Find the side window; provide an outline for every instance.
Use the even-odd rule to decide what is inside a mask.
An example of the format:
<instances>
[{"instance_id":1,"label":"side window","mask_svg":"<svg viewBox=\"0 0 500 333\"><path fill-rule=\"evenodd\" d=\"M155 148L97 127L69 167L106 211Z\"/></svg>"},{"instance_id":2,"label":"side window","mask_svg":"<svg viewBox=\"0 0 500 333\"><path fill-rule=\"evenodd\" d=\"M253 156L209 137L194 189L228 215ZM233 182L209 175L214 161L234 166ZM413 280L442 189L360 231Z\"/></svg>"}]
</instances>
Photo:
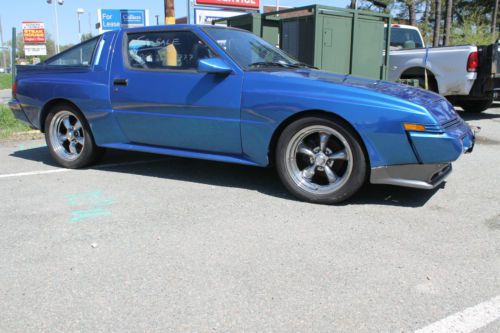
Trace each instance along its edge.
<instances>
[{"instance_id":1,"label":"side window","mask_svg":"<svg viewBox=\"0 0 500 333\"><path fill-rule=\"evenodd\" d=\"M127 60L130 67L141 69L183 69L187 70L196 68L200 59L215 57L213 53L203 41L198 38L195 34L189 31L162 31L160 32L154 32L132 33L128 34L127 51Z\"/></svg>"},{"instance_id":2,"label":"side window","mask_svg":"<svg viewBox=\"0 0 500 333\"><path fill-rule=\"evenodd\" d=\"M82 43L81 43L66 51L47 60L46 65L67 66L91 66L92 56L96 47L96 45L100 38L95 38Z\"/></svg>"}]
</instances>

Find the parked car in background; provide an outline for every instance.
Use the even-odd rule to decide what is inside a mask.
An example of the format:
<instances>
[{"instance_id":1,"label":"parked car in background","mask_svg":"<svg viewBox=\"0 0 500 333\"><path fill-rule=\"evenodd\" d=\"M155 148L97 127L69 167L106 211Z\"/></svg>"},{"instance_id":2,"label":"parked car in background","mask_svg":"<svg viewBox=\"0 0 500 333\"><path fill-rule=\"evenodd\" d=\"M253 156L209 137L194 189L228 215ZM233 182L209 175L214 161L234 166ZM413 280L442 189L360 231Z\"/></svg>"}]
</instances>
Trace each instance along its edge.
<instances>
[{"instance_id":1,"label":"parked car in background","mask_svg":"<svg viewBox=\"0 0 500 333\"><path fill-rule=\"evenodd\" d=\"M479 47L472 45L437 47L426 48L423 38L417 27L406 25L393 24L391 28L389 66L389 81L396 81L402 79L417 79L420 86L443 95L451 102L469 112L480 112L486 110L492 103L497 91L500 87L500 78L497 73L498 49L496 45ZM425 83L425 69L427 69L427 87Z\"/></svg>"},{"instance_id":2,"label":"parked car in background","mask_svg":"<svg viewBox=\"0 0 500 333\"><path fill-rule=\"evenodd\" d=\"M211 26L172 25L111 31L73 47L35 66L19 66L13 89L14 97L9 104L17 118L44 132L50 153L60 165L70 168L79 168L93 163L105 147L260 166L275 165L280 178L288 190L301 199L321 203L337 203L349 198L366 182L430 189L441 183L451 173L451 165L462 153L472 151L475 135L445 99L434 93L403 85L329 73L309 68L253 34L242 30Z\"/></svg>"}]
</instances>

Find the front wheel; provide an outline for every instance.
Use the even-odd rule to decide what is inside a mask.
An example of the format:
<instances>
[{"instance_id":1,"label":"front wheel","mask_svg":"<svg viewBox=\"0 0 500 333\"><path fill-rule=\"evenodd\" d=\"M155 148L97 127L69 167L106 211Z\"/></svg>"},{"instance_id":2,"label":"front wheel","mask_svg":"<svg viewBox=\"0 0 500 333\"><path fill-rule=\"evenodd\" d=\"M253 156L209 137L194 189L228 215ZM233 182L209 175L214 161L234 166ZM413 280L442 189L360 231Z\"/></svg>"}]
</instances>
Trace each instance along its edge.
<instances>
[{"instance_id":1,"label":"front wheel","mask_svg":"<svg viewBox=\"0 0 500 333\"><path fill-rule=\"evenodd\" d=\"M61 165L67 168L80 168L90 164L96 160L99 156L101 151L96 145L83 115L71 105L59 105L52 109L45 121L45 138L51 154L56 161Z\"/></svg>"},{"instance_id":2,"label":"front wheel","mask_svg":"<svg viewBox=\"0 0 500 333\"><path fill-rule=\"evenodd\" d=\"M346 125L340 122L317 117L308 117L297 120L285 128L278 141L276 152L276 163L279 175L286 188L297 197L304 200L317 203L329 204L338 203L345 200L354 194L365 182L367 169L365 156L361 145L353 131Z\"/></svg>"}]
</instances>

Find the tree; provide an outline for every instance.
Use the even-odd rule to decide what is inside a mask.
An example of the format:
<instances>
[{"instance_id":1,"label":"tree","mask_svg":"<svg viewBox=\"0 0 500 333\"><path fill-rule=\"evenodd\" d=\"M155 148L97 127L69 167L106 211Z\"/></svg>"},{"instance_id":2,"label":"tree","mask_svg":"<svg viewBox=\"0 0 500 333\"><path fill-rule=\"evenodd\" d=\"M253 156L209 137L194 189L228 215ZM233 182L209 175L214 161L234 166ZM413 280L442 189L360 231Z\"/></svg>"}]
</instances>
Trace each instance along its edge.
<instances>
[{"instance_id":1,"label":"tree","mask_svg":"<svg viewBox=\"0 0 500 333\"><path fill-rule=\"evenodd\" d=\"M465 20L461 24L457 24L454 26L452 38L455 44L462 44L485 45L490 44L492 36L491 32L491 28L489 23L485 21L482 15L478 13L474 13L463 19Z\"/></svg>"},{"instance_id":2,"label":"tree","mask_svg":"<svg viewBox=\"0 0 500 333\"><path fill-rule=\"evenodd\" d=\"M499 0L495 0L494 3L494 7L492 16L491 31L494 36L494 38L493 42L497 41L496 40L496 32L497 20L498 10Z\"/></svg>"},{"instance_id":3,"label":"tree","mask_svg":"<svg viewBox=\"0 0 500 333\"><path fill-rule=\"evenodd\" d=\"M81 40L82 42L90 39L94 37L92 33L84 33L83 35L82 33Z\"/></svg>"},{"instance_id":4,"label":"tree","mask_svg":"<svg viewBox=\"0 0 500 333\"><path fill-rule=\"evenodd\" d=\"M439 46L440 31L441 19L441 0L435 0L435 20L434 25L433 42L433 46L435 47Z\"/></svg>"},{"instance_id":5,"label":"tree","mask_svg":"<svg viewBox=\"0 0 500 333\"><path fill-rule=\"evenodd\" d=\"M417 9L416 7L417 5L415 0L407 0L406 3L406 4L408 8L408 13L410 25L415 26L417 25L417 17L416 19L417 13Z\"/></svg>"},{"instance_id":6,"label":"tree","mask_svg":"<svg viewBox=\"0 0 500 333\"><path fill-rule=\"evenodd\" d=\"M446 5L446 16L444 30L444 43L442 43L446 46L449 45L452 22L452 14L453 0L447 0Z\"/></svg>"}]
</instances>

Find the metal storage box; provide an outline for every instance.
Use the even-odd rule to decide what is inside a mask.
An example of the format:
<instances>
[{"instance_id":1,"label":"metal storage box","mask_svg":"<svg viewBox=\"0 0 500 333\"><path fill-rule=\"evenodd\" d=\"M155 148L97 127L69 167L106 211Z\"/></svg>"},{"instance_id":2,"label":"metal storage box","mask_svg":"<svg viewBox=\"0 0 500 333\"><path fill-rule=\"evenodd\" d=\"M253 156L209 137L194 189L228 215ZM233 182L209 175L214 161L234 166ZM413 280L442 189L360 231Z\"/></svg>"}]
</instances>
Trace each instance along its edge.
<instances>
[{"instance_id":1,"label":"metal storage box","mask_svg":"<svg viewBox=\"0 0 500 333\"><path fill-rule=\"evenodd\" d=\"M228 26L240 28L253 32L272 44L278 46L296 59L324 70L336 73L347 74L376 79L386 79L389 53L390 29L384 29L384 25L390 26L391 20L390 15L371 12L318 5L313 5L262 14L248 14L219 20L213 23L224 23Z\"/></svg>"}]
</instances>

